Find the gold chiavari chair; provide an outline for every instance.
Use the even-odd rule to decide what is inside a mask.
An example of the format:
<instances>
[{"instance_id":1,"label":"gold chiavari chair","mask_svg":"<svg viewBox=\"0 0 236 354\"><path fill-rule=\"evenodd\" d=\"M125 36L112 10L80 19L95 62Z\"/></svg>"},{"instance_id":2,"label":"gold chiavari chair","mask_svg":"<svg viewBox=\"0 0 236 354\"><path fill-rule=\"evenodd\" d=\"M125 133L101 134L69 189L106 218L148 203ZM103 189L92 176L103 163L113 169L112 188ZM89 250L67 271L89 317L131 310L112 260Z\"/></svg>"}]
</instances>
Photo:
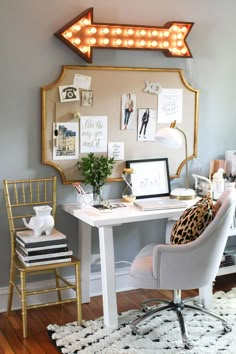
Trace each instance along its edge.
<instances>
[{"instance_id":1,"label":"gold chiavari chair","mask_svg":"<svg viewBox=\"0 0 236 354\"><path fill-rule=\"evenodd\" d=\"M10 232L11 244L11 260L9 286L8 303L7 312L10 313L12 308L13 293L15 289L21 300L21 304L23 331L23 337L27 338L27 310L29 309L71 302L76 300L77 308L77 322L80 323L82 318L81 301L80 274L80 260L73 256L71 257L71 261L49 264L29 266L25 266L20 260L16 253L16 232L22 230L26 229L21 218L29 218L33 216L33 206L49 205L53 209L51 214L55 219L56 209L56 176L48 178L41 178L25 180L3 180L5 200L6 204ZM46 289L31 290L27 284L28 276L41 274L48 272L52 272L55 278L55 285ZM55 300L45 303L32 303L27 302L29 297L34 295L49 294L55 292L57 296ZM75 275L75 282L68 281L60 272L61 269L67 267L73 267ZM71 297L72 295L69 289L75 290L75 297ZM65 295L65 291L69 291L68 298L64 299ZM54 284L54 279L50 280Z\"/></svg>"}]
</instances>

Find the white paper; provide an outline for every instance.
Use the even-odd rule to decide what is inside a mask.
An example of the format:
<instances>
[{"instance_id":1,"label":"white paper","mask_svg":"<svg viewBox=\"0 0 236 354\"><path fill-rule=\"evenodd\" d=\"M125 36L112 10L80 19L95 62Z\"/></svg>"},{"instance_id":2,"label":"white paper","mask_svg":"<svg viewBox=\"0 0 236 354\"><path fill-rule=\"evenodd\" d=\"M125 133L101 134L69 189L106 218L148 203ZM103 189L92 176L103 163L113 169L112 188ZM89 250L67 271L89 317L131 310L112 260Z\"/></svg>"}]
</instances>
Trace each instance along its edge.
<instances>
[{"instance_id":1,"label":"white paper","mask_svg":"<svg viewBox=\"0 0 236 354\"><path fill-rule=\"evenodd\" d=\"M75 74L74 76L74 80L73 84L78 87L82 89L88 90L90 89L91 81L92 80L91 76L88 76L79 74Z\"/></svg>"},{"instance_id":2,"label":"white paper","mask_svg":"<svg viewBox=\"0 0 236 354\"><path fill-rule=\"evenodd\" d=\"M161 89L161 90L158 96L158 123L170 123L175 120L176 120L177 123L181 123L182 121L183 96L183 90L181 89Z\"/></svg>"},{"instance_id":3,"label":"white paper","mask_svg":"<svg viewBox=\"0 0 236 354\"><path fill-rule=\"evenodd\" d=\"M123 161L124 159L124 142L109 142L108 145L108 157L111 158L113 157L115 161Z\"/></svg>"},{"instance_id":4,"label":"white paper","mask_svg":"<svg viewBox=\"0 0 236 354\"><path fill-rule=\"evenodd\" d=\"M81 116L80 121L80 153L98 152L107 152L107 116Z\"/></svg>"}]
</instances>

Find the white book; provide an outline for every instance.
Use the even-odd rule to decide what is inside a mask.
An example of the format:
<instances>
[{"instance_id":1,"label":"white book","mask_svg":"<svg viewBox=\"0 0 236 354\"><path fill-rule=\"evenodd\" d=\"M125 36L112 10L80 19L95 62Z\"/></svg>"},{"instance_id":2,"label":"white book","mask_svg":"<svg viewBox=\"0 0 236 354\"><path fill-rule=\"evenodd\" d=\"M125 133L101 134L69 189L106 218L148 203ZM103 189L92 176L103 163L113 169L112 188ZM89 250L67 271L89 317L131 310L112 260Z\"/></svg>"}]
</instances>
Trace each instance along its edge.
<instances>
[{"instance_id":1,"label":"white book","mask_svg":"<svg viewBox=\"0 0 236 354\"><path fill-rule=\"evenodd\" d=\"M26 267L42 265L58 263L70 262L71 261L71 257L69 257L65 258L52 260L38 261L39 262L30 263L24 262L22 259L21 261Z\"/></svg>"},{"instance_id":2,"label":"white book","mask_svg":"<svg viewBox=\"0 0 236 354\"><path fill-rule=\"evenodd\" d=\"M65 243L66 239L66 235L55 229L53 229L51 234L49 235L34 236L34 234L33 230L29 230L17 231L16 234L16 240L21 243L24 247L28 248L29 247L33 248L36 247L41 247L51 245L60 244Z\"/></svg>"}]
</instances>

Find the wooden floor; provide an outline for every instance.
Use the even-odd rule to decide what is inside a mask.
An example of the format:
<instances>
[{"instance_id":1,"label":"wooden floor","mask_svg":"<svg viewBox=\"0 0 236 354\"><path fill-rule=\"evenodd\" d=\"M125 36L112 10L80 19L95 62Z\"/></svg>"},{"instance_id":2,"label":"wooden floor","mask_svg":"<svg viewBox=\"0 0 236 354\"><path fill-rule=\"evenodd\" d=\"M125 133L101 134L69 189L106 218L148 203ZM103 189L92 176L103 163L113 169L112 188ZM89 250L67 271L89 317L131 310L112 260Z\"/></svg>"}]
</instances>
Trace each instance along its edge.
<instances>
[{"instance_id":1,"label":"wooden floor","mask_svg":"<svg viewBox=\"0 0 236 354\"><path fill-rule=\"evenodd\" d=\"M53 306L46 308L29 310L28 315L28 338L24 340L22 337L21 311L14 311L9 317L4 313L0 314L0 354L6 354L18 353L21 354L29 353L36 354L54 354L58 353L48 336L46 329L46 326L51 323L64 324L68 322L75 321L75 304L69 304L62 306ZM140 302L145 299L152 297L158 297L162 296L168 299L171 299L171 292L165 291L134 290L126 292L117 293L118 310L121 312L131 309L139 308ZM101 296L91 298L91 303L83 305L83 319L86 320L95 319L102 316L102 300ZM227 291L236 286L236 275L234 274L218 277L217 278L214 287L214 292L220 290ZM183 292L183 297L196 296L198 291L193 291L189 292Z\"/></svg>"}]
</instances>

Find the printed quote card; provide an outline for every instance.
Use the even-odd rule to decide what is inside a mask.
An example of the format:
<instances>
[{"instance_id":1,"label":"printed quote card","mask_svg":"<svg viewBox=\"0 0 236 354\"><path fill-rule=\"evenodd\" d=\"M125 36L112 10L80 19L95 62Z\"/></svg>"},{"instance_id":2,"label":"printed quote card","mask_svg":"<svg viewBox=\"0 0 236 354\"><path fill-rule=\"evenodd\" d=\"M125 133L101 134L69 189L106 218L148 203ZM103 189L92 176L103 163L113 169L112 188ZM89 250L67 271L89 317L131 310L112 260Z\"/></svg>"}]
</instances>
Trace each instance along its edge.
<instances>
[{"instance_id":1,"label":"printed quote card","mask_svg":"<svg viewBox=\"0 0 236 354\"><path fill-rule=\"evenodd\" d=\"M177 124L182 122L183 99L183 90L181 89L161 89L161 90L158 97L158 123L170 123L175 120L176 120Z\"/></svg>"},{"instance_id":2,"label":"printed quote card","mask_svg":"<svg viewBox=\"0 0 236 354\"><path fill-rule=\"evenodd\" d=\"M107 116L81 116L80 121L80 153L98 152L107 152Z\"/></svg>"}]
</instances>

